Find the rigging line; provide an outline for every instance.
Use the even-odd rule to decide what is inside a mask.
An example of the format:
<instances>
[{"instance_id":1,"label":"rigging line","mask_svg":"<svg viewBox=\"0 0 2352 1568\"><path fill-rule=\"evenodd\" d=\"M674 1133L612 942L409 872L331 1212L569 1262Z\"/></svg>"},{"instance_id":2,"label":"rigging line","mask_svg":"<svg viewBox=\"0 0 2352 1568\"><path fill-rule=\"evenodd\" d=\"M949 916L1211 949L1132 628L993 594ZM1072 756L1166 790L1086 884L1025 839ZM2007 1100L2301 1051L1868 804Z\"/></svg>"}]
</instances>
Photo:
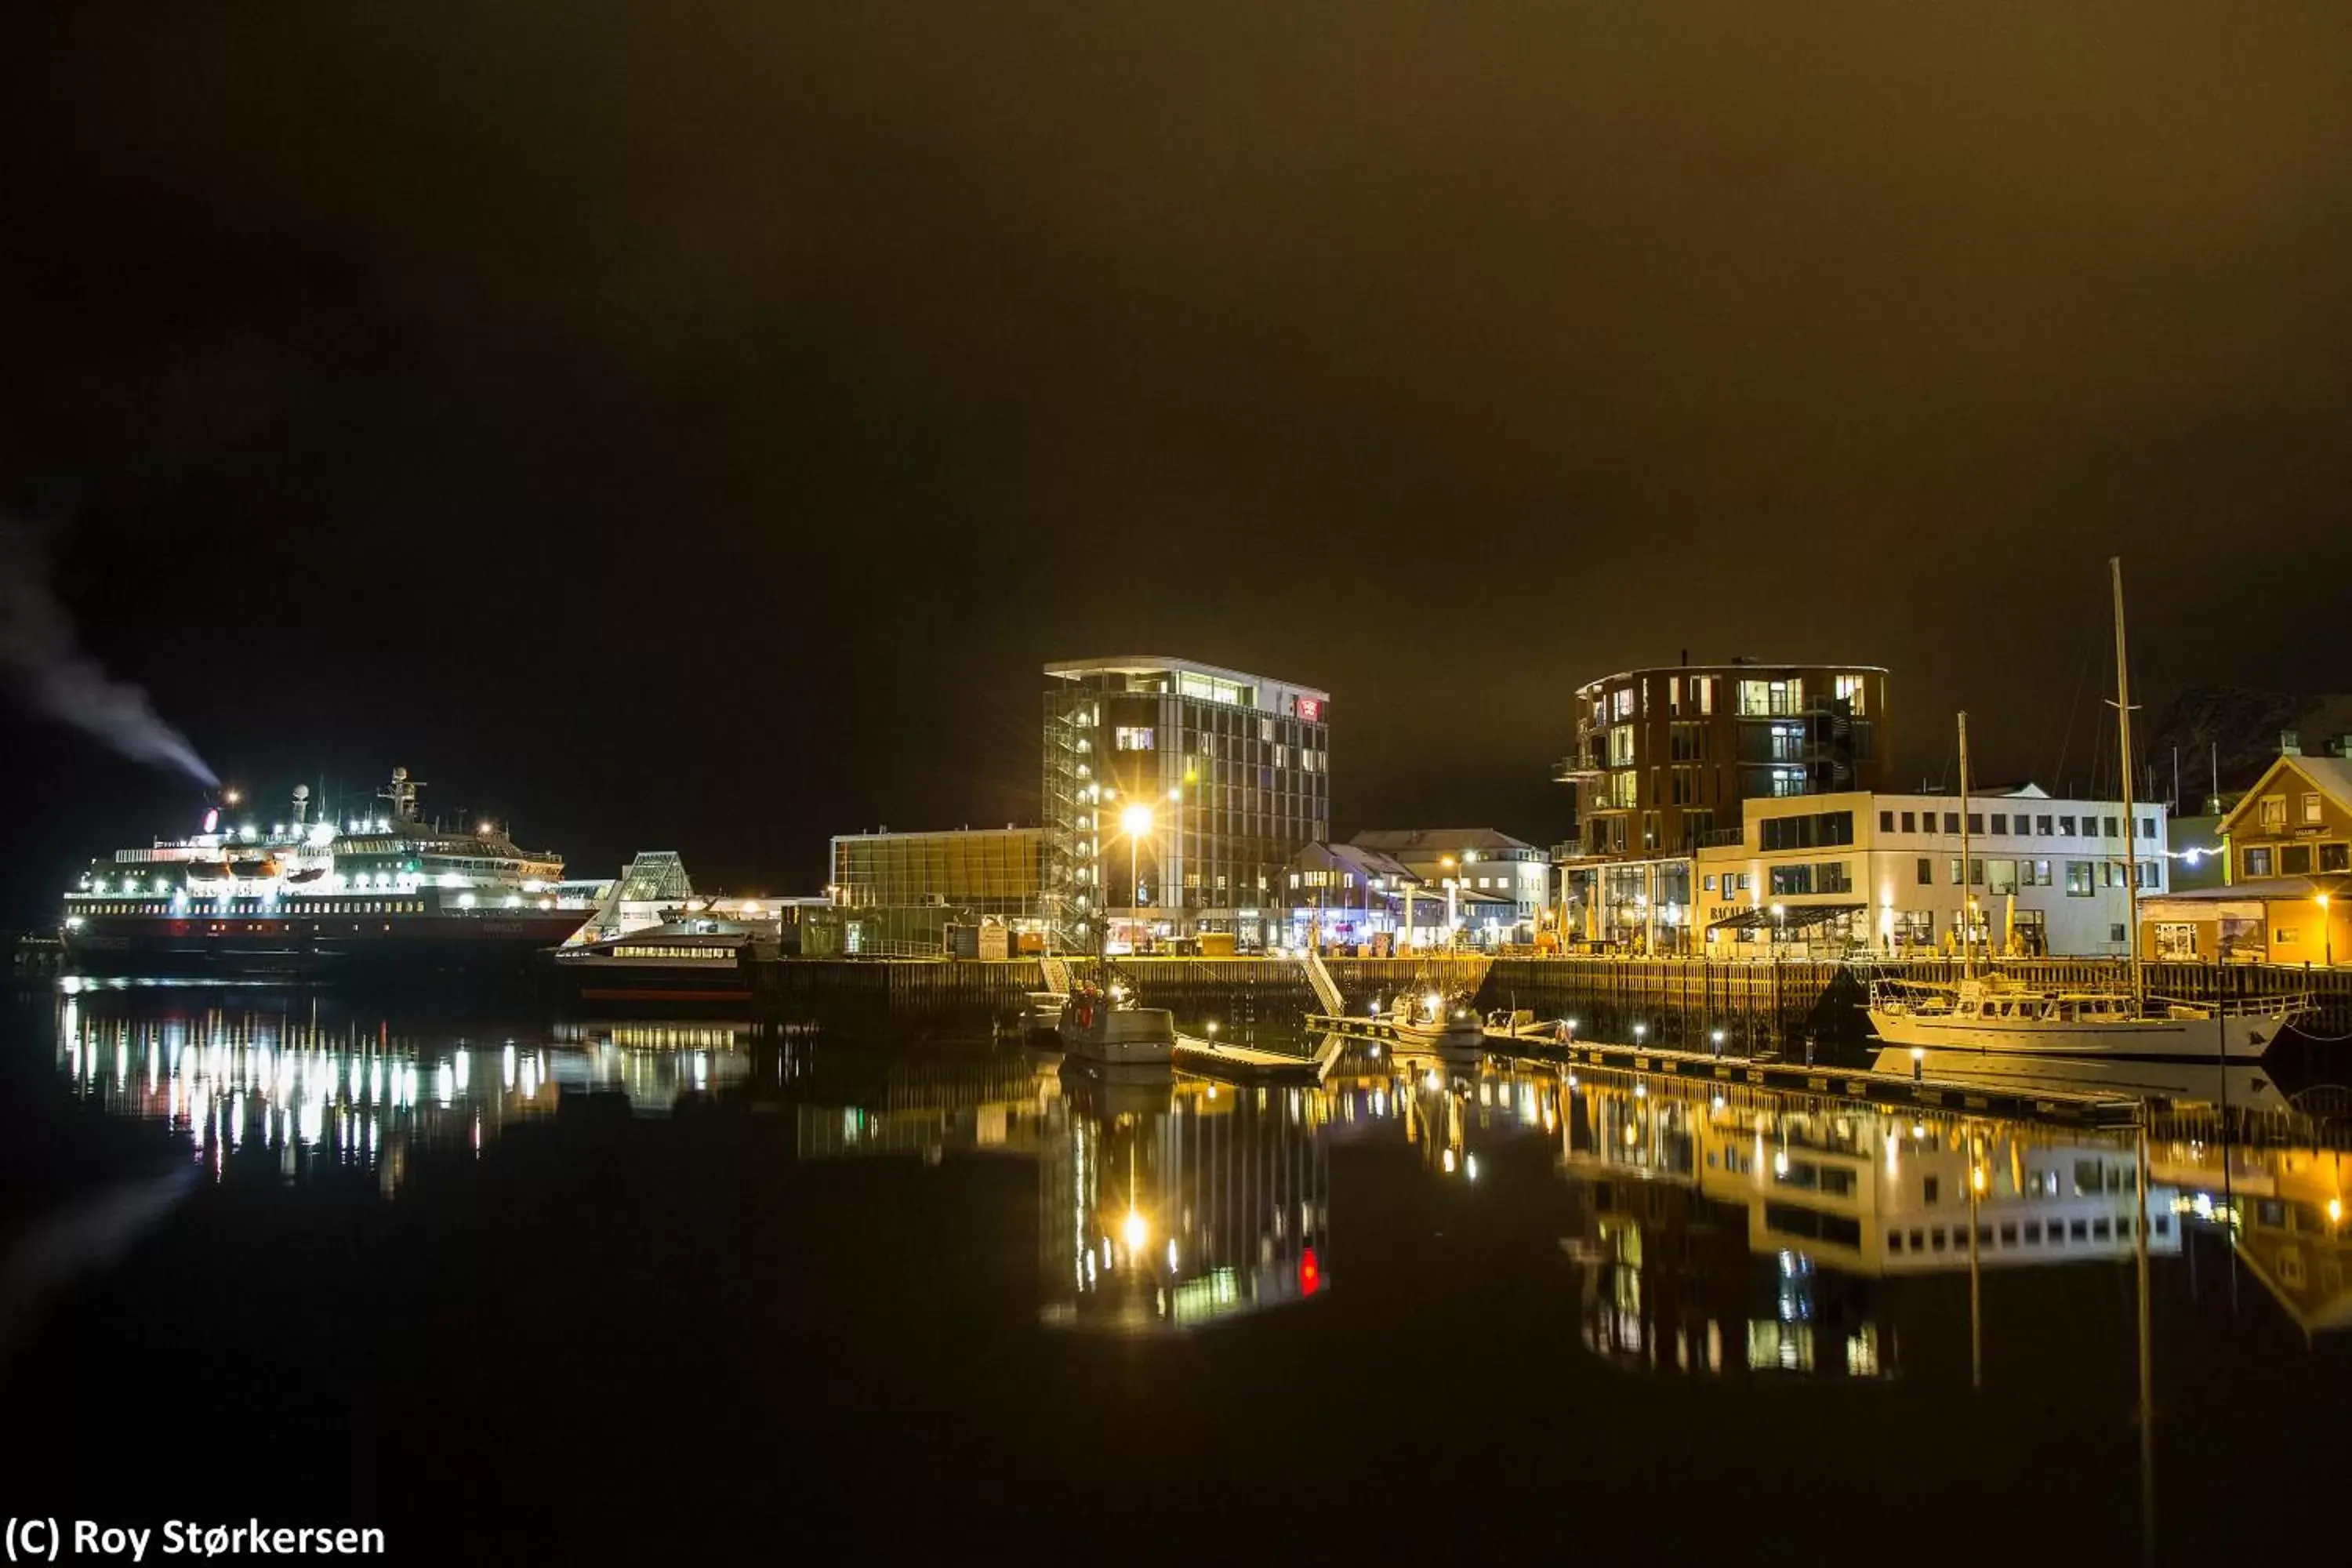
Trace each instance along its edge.
<instances>
[{"instance_id":1,"label":"rigging line","mask_svg":"<svg viewBox=\"0 0 2352 1568\"><path fill-rule=\"evenodd\" d=\"M2072 731L2079 712L2084 682L2086 679L2094 646L2085 646L2079 663L2074 690L2066 710L2066 721L2049 785L2054 793L2063 795L2067 793L2063 782L2066 757L2071 748Z\"/></svg>"}]
</instances>

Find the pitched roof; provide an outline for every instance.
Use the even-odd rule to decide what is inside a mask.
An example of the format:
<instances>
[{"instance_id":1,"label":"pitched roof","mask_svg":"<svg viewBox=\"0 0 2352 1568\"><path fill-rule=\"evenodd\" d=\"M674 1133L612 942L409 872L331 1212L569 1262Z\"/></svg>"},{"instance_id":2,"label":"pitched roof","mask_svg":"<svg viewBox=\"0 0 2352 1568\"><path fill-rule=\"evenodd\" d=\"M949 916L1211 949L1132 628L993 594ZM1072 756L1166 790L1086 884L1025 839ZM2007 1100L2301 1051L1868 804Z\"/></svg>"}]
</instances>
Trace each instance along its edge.
<instances>
[{"instance_id":1,"label":"pitched roof","mask_svg":"<svg viewBox=\"0 0 2352 1568\"><path fill-rule=\"evenodd\" d=\"M2222 832L2235 832L2239 818L2253 807L2273 779L2283 771L2291 770L2302 775L2336 801L2339 808L2352 813L2352 759L2284 753L2276 758L2253 786L2222 819Z\"/></svg>"},{"instance_id":2,"label":"pitched roof","mask_svg":"<svg viewBox=\"0 0 2352 1568\"><path fill-rule=\"evenodd\" d=\"M2213 887L2143 894L2139 901L2143 912L2159 904L2216 904L2241 901L2300 901L2325 892L2332 898L2342 896L2349 878L2336 873L2315 877L2302 876L2276 877Z\"/></svg>"},{"instance_id":3,"label":"pitched roof","mask_svg":"<svg viewBox=\"0 0 2352 1568\"><path fill-rule=\"evenodd\" d=\"M1353 844L1334 844L1323 847L1333 859L1354 866L1368 877L1389 878L1409 882L1418 880L1411 869L1394 858L1378 850Z\"/></svg>"},{"instance_id":4,"label":"pitched roof","mask_svg":"<svg viewBox=\"0 0 2352 1568\"><path fill-rule=\"evenodd\" d=\"M1457 850L1462 849L1494 850L1535 848L1533 845L1491 828L1366 830L1359 833L1349 841L1352 845L1391 852L1423 849Z\"/></svg>"}]
</instances>

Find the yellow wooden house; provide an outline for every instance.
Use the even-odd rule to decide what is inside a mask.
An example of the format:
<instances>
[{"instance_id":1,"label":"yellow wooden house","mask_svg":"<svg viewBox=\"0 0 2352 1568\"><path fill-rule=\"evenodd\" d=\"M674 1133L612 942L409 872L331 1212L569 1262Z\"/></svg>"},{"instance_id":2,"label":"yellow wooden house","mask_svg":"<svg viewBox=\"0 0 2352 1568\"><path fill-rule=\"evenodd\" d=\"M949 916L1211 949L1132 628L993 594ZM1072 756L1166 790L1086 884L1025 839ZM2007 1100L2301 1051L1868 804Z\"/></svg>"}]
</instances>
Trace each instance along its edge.
<instances>
[{"instance_id":1,"label":"yellow wooden house","mask_svg":"<svg viewBox=\"0 0 2352 1568\"><path fill-rule=\"evenodd\" d=\"M2139 906L2143 954L2148 958L2318 966L2352 963L2352 757L2281 754L2219 826L2227 858L2228 885L2144 899Z\"/></svg>"}]
</instances>

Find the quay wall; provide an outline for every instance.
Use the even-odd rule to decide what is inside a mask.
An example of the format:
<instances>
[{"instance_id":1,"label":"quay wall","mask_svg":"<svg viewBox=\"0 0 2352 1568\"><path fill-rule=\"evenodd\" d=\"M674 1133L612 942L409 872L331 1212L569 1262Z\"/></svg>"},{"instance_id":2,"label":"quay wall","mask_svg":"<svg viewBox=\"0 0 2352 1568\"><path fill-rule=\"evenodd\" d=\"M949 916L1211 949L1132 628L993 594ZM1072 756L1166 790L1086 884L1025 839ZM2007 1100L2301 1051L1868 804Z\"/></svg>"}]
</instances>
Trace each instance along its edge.
<instances>
[{"instance_id":1,"label":"quay wall","mask_svg":"<svg viewBox=\"0 0 2352 1568\"><path fill-rule=\"evenodd\" d=\"M825 959L785 959L761 965L754 977L755 991L762 1000L791 1011L875 1010L937 1013L943 1016L1008 1023L1020 1017L1030 994L1045 988L1043 966L1036 959L982 960ZM1274 1032L1295 1032L1302 1015L1321 1010L1303 964L1296 959L1138 957L1115 960L1117 971L1135 984L1140 1001L1176 1012L1180 1024L1192 1028L1213 1020L1239 1035L1262 1026ZM1430 960L1338 959L1327 961L1349 1011L1365 1010L1406 984L1476 991L1492 962L1482 955Z\"/></svg>"},{"instance_id":2,"label":"quay wall","mask_svg":"<svg viewBox=\"0 0 2352 1568\"><path fill-rule=\"evenodd\" d=\"M1808 1037L1823 1060L1859 1063L1871 1053L1864 973L1946 984L1960 978L1957 960L1874 962L1866 971L1831 960L1756 961L1463 955L1431 959L1333 959L1326 961L1349 1013L1362 1012L1404 987L1473 991L1482 1009L1522 1007L1544 1016L1575 1018L1580 1035L1597 1039L1631 1040L1637 1024L1651 1044L1708 1050L1719 1028L1727 1054L1801 1053ZM1010 1024L1046 982L1037 959L1003 960L790 959L762 966L756 984L762 998L788 1009L868 1008ZM1235 1032L1295 1028L1300 1015L1321 1010L1301 963L1291 958L1132 958L1115 961L1148 1005L1170 1007L1188 1028L1213 1019ZM2200 1003L2301 994L2315 1005L2297 1028L2308 1039L2331 1042L2352 1037L2352 970L2160 963L2145 966L2150 994ZM2123 967L2113 960L2056 959L2002 963L2002 973L2050 986L2119 984Z\"/></svg>"}]
</instances>

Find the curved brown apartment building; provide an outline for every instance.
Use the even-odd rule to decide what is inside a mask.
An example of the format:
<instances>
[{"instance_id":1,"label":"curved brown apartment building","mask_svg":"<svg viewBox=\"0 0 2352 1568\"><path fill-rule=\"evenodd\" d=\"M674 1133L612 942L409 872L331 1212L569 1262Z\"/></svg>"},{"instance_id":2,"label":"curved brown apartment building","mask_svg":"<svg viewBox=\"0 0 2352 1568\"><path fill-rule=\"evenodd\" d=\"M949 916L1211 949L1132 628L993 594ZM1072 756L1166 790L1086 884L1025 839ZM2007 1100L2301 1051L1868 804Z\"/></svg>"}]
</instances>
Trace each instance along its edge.
<instances>
[{"instance_id":1,"label":"curved brown apartment building","mask_svg":"<svg viewBox=\"0 0 2352 1568\"><path fill-rule=\"evenodd\" d=\"M1770 664L1737 658L1728 664L1638 668L1588 682L1576 691L1576 749L1555 767L1555 778L1578 785L1579 830L1568 891L1586 905L1578 921L1591 939L1630 940L1636 932L1651 948L1689 948L1689 858L1701 846L1738 841L1745 800L1878 789L1888 744L1886 669L1855 664ZM1625 869L1606 874L1596 862L1620 862Z\"/></svg>"}]
</instances>

